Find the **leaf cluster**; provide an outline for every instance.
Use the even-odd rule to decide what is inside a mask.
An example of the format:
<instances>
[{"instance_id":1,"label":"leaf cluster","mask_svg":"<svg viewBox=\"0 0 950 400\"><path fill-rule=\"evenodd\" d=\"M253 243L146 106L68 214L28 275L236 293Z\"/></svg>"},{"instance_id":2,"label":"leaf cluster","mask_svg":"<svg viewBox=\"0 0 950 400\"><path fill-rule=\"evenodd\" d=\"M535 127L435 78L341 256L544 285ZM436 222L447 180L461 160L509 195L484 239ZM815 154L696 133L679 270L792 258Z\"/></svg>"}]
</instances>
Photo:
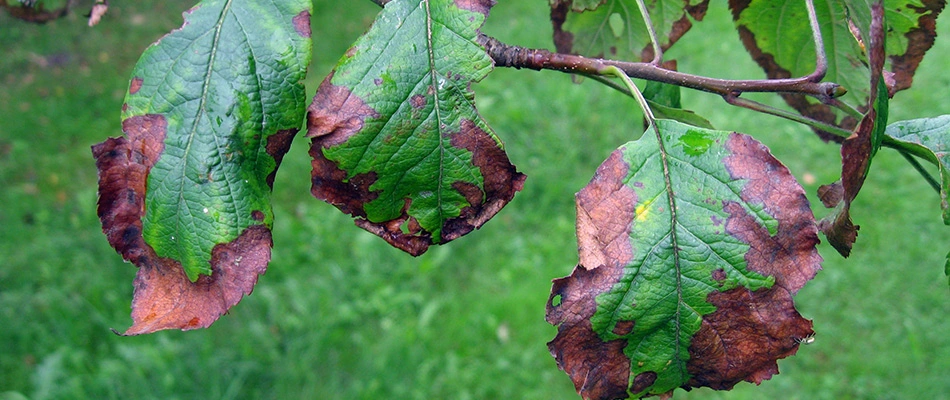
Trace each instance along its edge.
<instances>
[{"instance_id":1,"label":"leaf cluster","mask_svg":"<svg viewBox=\"0 0 950 400\"><path fill-rule=\"evenodd\" d=\"M576 196L578 261L571 275L554 281L545 318L559 330L548 348L583 398L605 399L669 395L677 388L707 387L728 390L741 381L759 383L779 372L776 362L816 339L812 324L795 309L793 296L820 271L819 232L846 258L860 229L849 216L876 154L883 148L903 154L941 194L944 221L950 225L950 176L944 148L950 139L948 116L887 123L890 101L913 83L914 72L935 39L935 24L945 0L838 1L730 0L729 5L739 38L767 79L726 80L682 72L663 55L704 18L709 1L550 0L555 52L506 44L479 31L495 3L491 0L376 0L383 7L371 28L346 51L307 107L302 83L312 54L311 5L308 1L203 1L185 14L185 23L146 49L135 68L122 110L123 134L92 147L99 171L99 216L109 243L137 268L131 327L124 334L207 327L251 291L270 260L272 219L270 193L279 164L304 120L310 142L312 194L354 218L355 224L414 256L461 237L484 225L521 191L526 180L508 158L502 138L476 108L472 86L498 67L557 70L596 80L637 99L646 116L642 138L618 146ZM682 87L719 94L726 103L805 124L821 139L841 144L841 180L822 186L818 196L831 211L817 221L801 186L770 150L747 134L715 129L708 120L684 108L679 95ZM789 108L776 108L742 97L747 92L777 92ZM932 178L919 160L936 165L940 178ZM629 78L648 80L642 93Z\"/></svg>"}]
</instances>

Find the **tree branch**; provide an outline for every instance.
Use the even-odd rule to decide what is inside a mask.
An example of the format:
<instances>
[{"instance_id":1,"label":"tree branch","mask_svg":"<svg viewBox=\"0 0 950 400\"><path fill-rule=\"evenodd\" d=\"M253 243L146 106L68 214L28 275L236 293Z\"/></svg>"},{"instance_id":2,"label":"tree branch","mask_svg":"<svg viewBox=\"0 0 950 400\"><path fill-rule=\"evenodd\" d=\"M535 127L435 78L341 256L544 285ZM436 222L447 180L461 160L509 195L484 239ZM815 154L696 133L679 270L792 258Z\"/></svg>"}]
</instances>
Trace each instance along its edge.
<instances>
[{"instance_id":1,"label":"tree branch","mask_svg":"<svg viewBox=\"0 0 950 400\"><path fill-rule=\"evenodd\" d=\"M805 77L788 79L744 80L729 80L705 77L664 69L651 63L629 62L550 52L543 49L531 49L506 44L492 37L479 33L476 42L484 47L497 66L538 70L549 69L573 74L600 75L609 67L616 67L630 77L666 83L725 96L738 97L741 93L752 92L799 93L814 97L824 103L844 94L844 89L838 84L831 82L820 82L824 77L827 66L824 49L812 0L806 0L817 53L817 63L815 72ZM391 0L370 0L381 7Z\"/></svg>"},{"instance_id":2,"label":"tree branch","mask_svg":"<svg viewBox=\"0 0 950 400\"><path fill-rule=\"evenodd\" d=\"M541 49L529 49L506 44L484 34L479 34L477 40L486 50L497 66L541 70L546 69L577 74L601 74L604 69L612 66L621 70L630 77L666 83L721 95L738 95L745 92L777 92L800 93L814 97L824 102L842 94L840 85L830 82L814 82L814 76L790 79L744 80L730 80L711 78L663 69L650 63L628 62L586 57L575 55L556 53Z\"/></svg>"}]
</instances>

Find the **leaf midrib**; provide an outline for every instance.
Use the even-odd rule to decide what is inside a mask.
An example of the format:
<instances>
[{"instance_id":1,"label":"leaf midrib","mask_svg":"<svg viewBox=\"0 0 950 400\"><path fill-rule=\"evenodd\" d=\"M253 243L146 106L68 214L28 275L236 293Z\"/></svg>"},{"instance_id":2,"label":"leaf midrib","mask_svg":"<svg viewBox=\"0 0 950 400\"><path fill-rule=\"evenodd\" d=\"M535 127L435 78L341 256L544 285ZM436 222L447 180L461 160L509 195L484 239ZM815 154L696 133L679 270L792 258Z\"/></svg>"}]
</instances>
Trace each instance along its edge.
<instances>
[{"instance_id":1,"label":"leaf midrib","mask_svg":"<svg viewBox=\"0 0 950 400\"><path fill-rule=\"evenodd\" d=\"M443 141L442 122L438 84L438 75L436 68L434 49L434 45L432 35L432 18L429 0L422 0L425 7L426 21L426 33L427 49L431 82L433 89L434 111L436 118L436 130L438 134L439 168L436 194L437 198L439 221L445 221L444 215L442 194L443 186L443 178L445 158L445 146ZM433 239L437 242L442 242L441 231L441 226L437 232L432 232Z\"/></svg>"},{"instance_id":2,"label":"leaf midrib","mask_svg":"<svg viewBox=\"0 0 950 400\"><path fill-rule=\"evenodd\" d=\"M202 86L202 90L196 114L190 131L188 134L188 140L183 153L181 169L181 176L179 180L178 201L178 211L175 215L182 215L181 210L183 206L187 211L187 205L184 198L185 183L190 151L198 130L198 126L202 116L205 112L205 105L208 95L209 88L215 60L220 40L220 36L223 26L223 22L230 9L233 0L226 0L215 26L215 32L209 52L208 64ZM185 250L183 245L184 240L174 241L174 246L178 249L179 257L184 258ZM176 232L181 231L182 218L176 218Z\"/></svg>"},{"instance_id":3,"label":"leaf midrib","mask_svg":"<svg viewBox=\"0 0 950 400\"><path fill-rule=\"evenodd\" d=\"M684 304L682 289L682 280L677 233L677 211L669 164L668 156L663 139L656 121L654 121L651 125L657 139L661 162L663 169L664 183L667 189L668 205L670 208L670 236L676 281L677 306L674 315L675 336L674 357L677 362L677 367L680 371L680 375L684 375L682 360L679 360L681 341L681 310Z\"/></svg>"}]
</instances>

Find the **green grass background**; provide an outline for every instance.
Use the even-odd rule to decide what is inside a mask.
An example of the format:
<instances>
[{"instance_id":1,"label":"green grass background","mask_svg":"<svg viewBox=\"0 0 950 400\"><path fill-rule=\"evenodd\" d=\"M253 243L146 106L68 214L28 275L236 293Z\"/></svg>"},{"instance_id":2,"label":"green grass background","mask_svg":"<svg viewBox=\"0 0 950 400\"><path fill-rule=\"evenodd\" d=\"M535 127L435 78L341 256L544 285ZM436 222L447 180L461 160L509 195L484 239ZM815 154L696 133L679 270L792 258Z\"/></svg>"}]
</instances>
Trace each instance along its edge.
<instances>
[{"instance_id":1,"label":"green grass background","mask_svg":"<svg viewBox=\"0 0 950 400\"><path fill-rule=\"evenodd\" d=\"M567 376L558 370L545 345L556 333L543 319L551 279L569 274L576 260L573 197L611 150L641 133L640 116L634 101L589 80L576 85L562 73L498 69L475 87L479 108L506 143L512 161L529 176L524 191L482 230L414 259L355 227L348 217L309 196L308 140L299 135L275 182L274 260L253 293L209 329L187 332L169 331L138 337L118 337L109 330L128 327L134 269L109 248L95 215L96 171L88 146L120 133L119 112L132 66L143 49L182 21L179 13L191 5L181 1L114 2L100 26L88 29L80 12L44 26L27 25L0 14L0 399L379 399L578 399ZM782 373L758 387L743 382L732 392L677 391L676 399L854 399L950 398L950 291L942 268L950 243L950 230L939 221L939 197L893 152L885 150L875 159L870 176L852 212L862 229L851 259L843 260L826 243L821 245L825 269L795 298L801 313L815 321L817 341L779 364ZM823 144L802 126L730 107L715 96L685 91L684 102L720 128L746 132L767 144L804 184L812 199L818 184L835 181L840 171L837 147ZM686 71L727 78L762 77L735 37L724 1L715 0L708 16L669 55ZM350 43L368 27L378 9L370 1L317 1L313 15L314 63L307 82L311 93ZM899 94L891 106L892 120L948 114L950 41L940 39L919 70L914 89ZM505 1L497 5L484 31L510 43L550 49L550 27L544 0Z\"/></svg>"}]
</instances>

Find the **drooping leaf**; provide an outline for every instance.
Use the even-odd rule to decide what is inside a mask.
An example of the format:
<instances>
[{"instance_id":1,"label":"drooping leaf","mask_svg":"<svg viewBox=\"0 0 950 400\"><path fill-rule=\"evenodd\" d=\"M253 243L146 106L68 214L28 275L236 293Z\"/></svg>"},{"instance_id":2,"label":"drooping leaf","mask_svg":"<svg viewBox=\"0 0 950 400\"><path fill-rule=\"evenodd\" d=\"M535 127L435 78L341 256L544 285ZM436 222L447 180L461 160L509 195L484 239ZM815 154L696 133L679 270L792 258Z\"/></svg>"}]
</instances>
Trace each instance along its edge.
<instances>
[{"instance_id":1,"label":"drooping leaf","mask_svg":"<svg viewBox=\"0 0 950 400\"><path fill-rule=\"evenodd\" d=\"M577 227L580 261L571 276L555 280L547 308L547 320L558 327L558 334L548 345L561 368L569 374L582 397L589 399L614 399L666 393L678 387L708 387L725 390L743 380L759 383L777 372L776 360L796 353L799 340L813 334L812 323L796 312L791 296L819 271L821 259L816 251L817 229L803 190L780 162L773 158L766 147L747 135L697 128L666 120L656 121L662 142L649 133L615 151L598 169L593 179L577 196Z\"/></svg>"},{"instance_id":2,"label":"drooping leaf","mask_svg":"<svg viewBox=\"0 0 950 400\"><path fill-rule=\"evenodd\" d=\"M139 267L133 310L134 325L126 333L135 334L170 328L189 329L208 326L250 291L269 261L273 215L270 204L270 191L277 168L301 122L305 105L303 81L310 58L310 1L229 1L205 0L185 14L185 24L147 49L135 68L122 113L124 137L110 139L92 148L100 172L98 213L110 242L122 256Z\"/></svg>"},{"instance_id":3,"label":"drooping leaf","mask_svg":"<svg viewBox=\"0 0 950 400\"><path fill-rule=\"evenodd\" d=\"M892 139L891 143L912 154L929 161L937 166L940 178L939 180L941 188L940 193L942 214L944 223L950 226L950 172L950 115L944 115L933 118L925 118L895 122L886 127L885 134Z\"/></svg>"},{"instance_id":4,"label":"drooping leaf","mask_svg":"<svg viewBox=\"0 0 950 400\"><path fill-rule=\"evenodd\" d=\"M848 257L860 226L853 224L850 215L850 205L858 194L870 169L872 159L881 146L888 117L888 106L889 98L883 74L885 50L884 19L884 10L879 2L871 7L872 20L868 37L867 48L869 52L871 87L876 87L877 91L870 94L868 110L851 136L844 140L841 147L842 163L842 173L840 182L830 186L826 185L820 188L819 196L826 207L836 207L835 212L819 221L819 228L828 238L830 243L843 257Z\"/></svg>"},{"instance_id":5,"label":"drooping leaf","mask_svg":"<svg viewBox=\"0 0 950 400\"><path fill-rule=\"evenodd\" d=\"M770 79L806 76L814 71L816 59L805 3L797 0L730 0L729 5L744 45ZM825 80L837 82L849 90L842 100L864 111L868 110L871 94L876 90L876 81L871 85L866 49L871 18L869 2L861 0L814 2L829 64ZM945 0L885 0L884 5L886 12L887 51L886 56L890 61L884 75L890 97L897 91L909 87L914 73L925 52L932 46L935 35L935 19L945 4ZM833 108L801 95L783 94L785 101L803 115L852 130L860 121L849 116L842 116ZM831 139L830 134L823 134L822 138Z\"/></svg>"},{"instance_id":6,"label":"drooping leaf","mask_svg":"<svg viewBox=\"0 0 950 400\"><path fill-rule=\"evenodd\" d=\"M353 45L331 74L323 81L309 109L308 134L313 140L310 153L313 158L313 195L334 205L357 218L357 225L383 238L394 246L415 255L423 253L430 244L451 241L479 227L498 212L521 189L524 178L509 161L502 144L476 109L470 85L486 76L492 68L492 62L483 48L475 42L478 32L493 2L489 0L395 0L387 4L368 32Z\"/></svg>"},{"instance_id":7,"label":"drooping leaf","mask_svg":"<svg viewBox=\"0 0 950 400\"><path fill-rule=\"evenodd\" d=\"M559 0L551 0L552 11L551 16L554 27L554 40L558 52L633 61L648 61L653 59L653 50L647 29L635 0L608 0L595 9L590 8L580 9L576 7L577 1ZM659 0L646 3L655 30L662 49L667 50L692 27L692 20L702 20L708 6L708 0Z\"/></svg>"}]
</instances>

